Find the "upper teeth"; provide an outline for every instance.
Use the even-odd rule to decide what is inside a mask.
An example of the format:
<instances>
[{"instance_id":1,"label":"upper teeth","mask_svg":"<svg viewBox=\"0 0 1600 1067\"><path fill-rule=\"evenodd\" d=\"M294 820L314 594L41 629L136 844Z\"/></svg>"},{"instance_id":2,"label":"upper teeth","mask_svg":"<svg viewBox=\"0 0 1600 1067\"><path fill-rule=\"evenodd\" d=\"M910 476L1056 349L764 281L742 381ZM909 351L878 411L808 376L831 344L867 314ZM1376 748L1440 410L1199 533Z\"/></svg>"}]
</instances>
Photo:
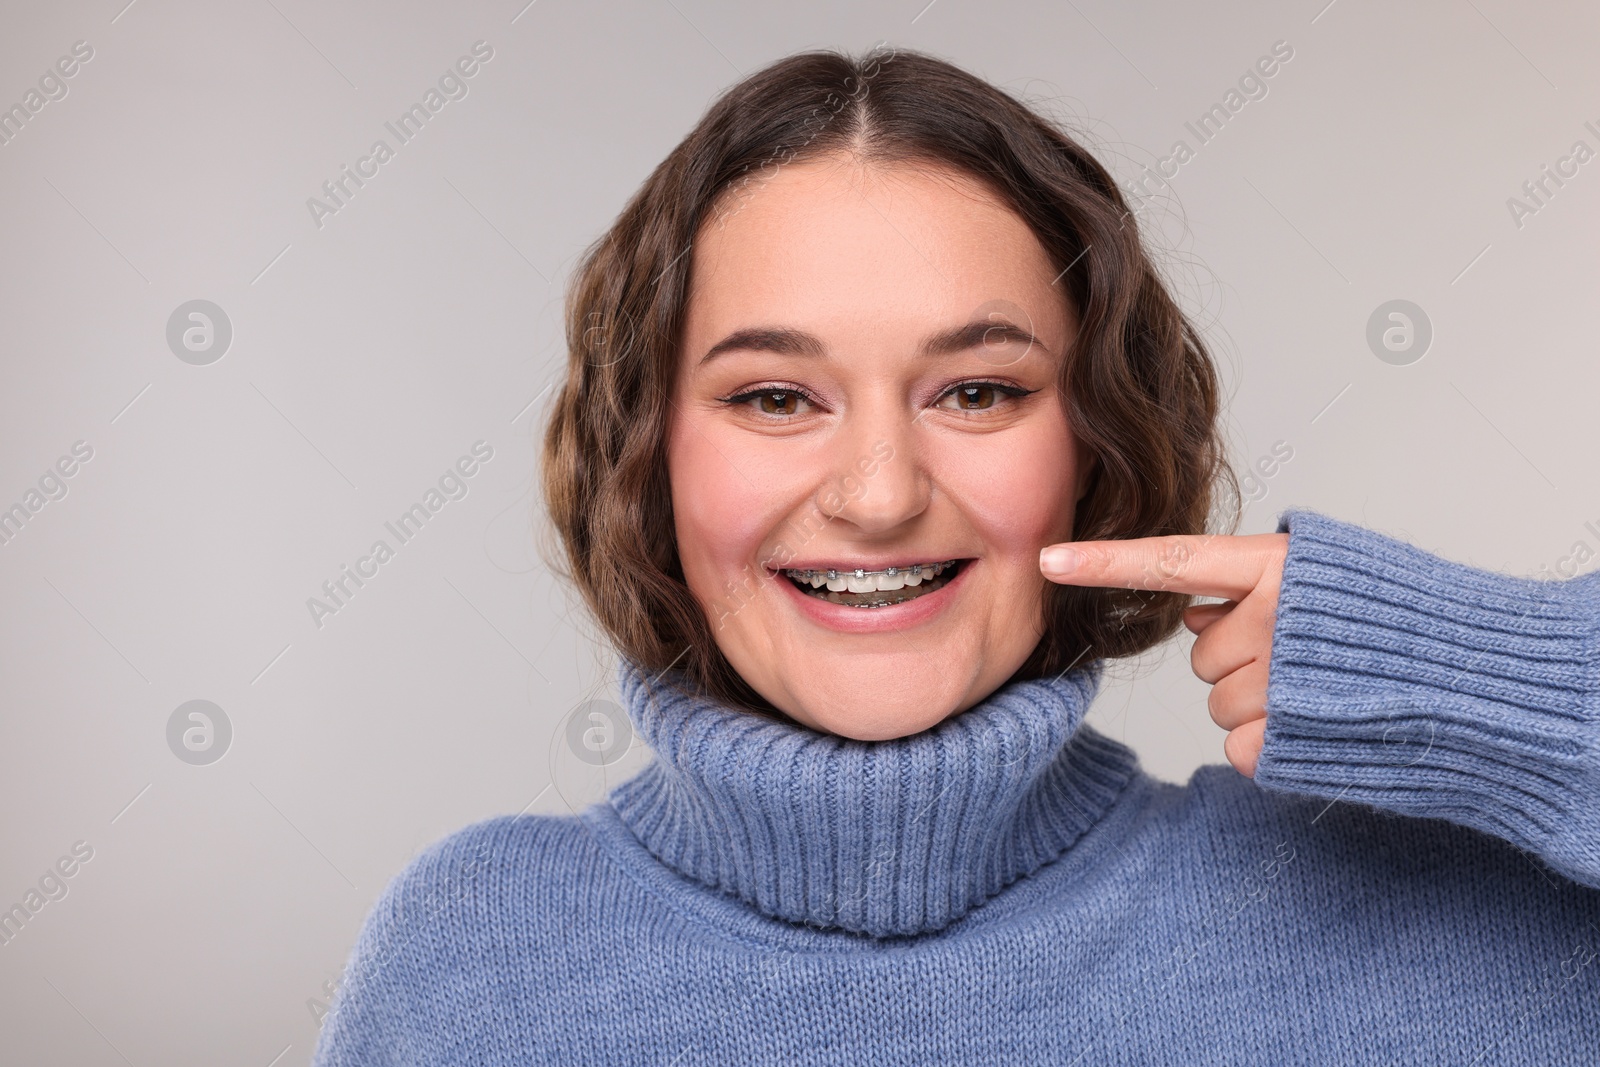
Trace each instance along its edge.
<instances>
[{"instance_id":1,"label":"upper teeth","mask_svg":"<svg viewBox=\"0 0 1600 1067\"><path fill-rule=\"evenodd\" d=\"M807 582L815 589L826 585L830 591L860 593L897 590L929 581L957 562L953 560L932 564L914 564L877 570L856 569L852 570L785 570L788 576L798 581Z\"/></svg>"}]
</instances>

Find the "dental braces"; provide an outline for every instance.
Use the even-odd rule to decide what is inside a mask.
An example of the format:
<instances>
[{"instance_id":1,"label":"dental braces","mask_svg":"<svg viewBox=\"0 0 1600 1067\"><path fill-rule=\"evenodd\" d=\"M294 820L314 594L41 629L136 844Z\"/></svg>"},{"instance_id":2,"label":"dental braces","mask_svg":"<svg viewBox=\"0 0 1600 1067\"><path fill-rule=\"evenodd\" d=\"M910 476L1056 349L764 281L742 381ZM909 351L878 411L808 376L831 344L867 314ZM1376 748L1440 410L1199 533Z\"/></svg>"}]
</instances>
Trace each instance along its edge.
<instances>
[{"instance_id":1,"label":"dental braces","mask_svg":"<svg viewBox=\"0 0 1600 1067\"><path fill-rule=\"evenodd\" d=\"M841 605L844 606L865 609L877 608L891 606L909 601L916 598L913 596L903 596L890 600L880 600L869 602L860 602Z\"/></svg>"},{"instance_id":2,"label":"dental braces","mask_svg":"<svg viewBox=\"0 0 1600 1067\"><path fill-rule=\"evenodd\" d=\"M811 580L817 577L822 577L828 580L837 580L842 577L864 578L869 575L886 575L891 577L901 573L911 574L932 567L936 575L954 566L960 560L949 560L936 563L925 563L874 570L859 568L842 571L836 569L818 570L798 570L786 569L783 573L791 577L802 580Z\"/></svg>"}]
</instances>

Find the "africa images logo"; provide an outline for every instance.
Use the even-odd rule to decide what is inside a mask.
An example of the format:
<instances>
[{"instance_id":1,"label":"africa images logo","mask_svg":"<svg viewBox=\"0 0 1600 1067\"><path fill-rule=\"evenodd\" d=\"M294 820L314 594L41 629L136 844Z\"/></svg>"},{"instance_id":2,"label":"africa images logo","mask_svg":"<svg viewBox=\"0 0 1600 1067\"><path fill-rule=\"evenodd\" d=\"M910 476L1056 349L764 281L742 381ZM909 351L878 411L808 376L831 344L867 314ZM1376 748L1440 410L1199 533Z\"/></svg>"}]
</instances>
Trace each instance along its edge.
<instances>
[{"instance_id":1,"label":"africa images logo","mask_svg":"<svg viewBox=\"0 0 1600 1067\"><path fill-rule=\"evenodd\" d=\"M494 447L482 439L473 443L469 455L462 455L425 491L420 502L414 503L391 522L386 520L384 527L397 543L392 546L382 537L374 541L368 552L355 560L353 567L349 564L341 565L339 574L322 585L323 598L309 596L305 602L313 623L320 631L327 616L336 615L367 582L379 575L381 567L396 556L398 547L406 545L420 533L426 523L449 502L464 499L469 493L469 482L494 455Z\"/></svg>"},{"instance_id":2,"label":"africa images logo","mask_svg":"<svg viewBox=\"0 0 1600 1067\"><path fill-rule=\"evenodd\" d=\"M481 65L494 57L494 49L486 41L480 40L471 45L471 55L462 56L437 79L437 87L430 86L423 95L421 101L413 103L392 122L385 122L384 126L395 139L398 147L406 145L420 133L427 122L450 101L464 99L469 93L468 80L480 73ZM347 164L341 166L339 174L321 185L325 200L314 196L307 199L307 207L317 228L323 228L326 217L337 214L367 181L377 176L382 165L395 158L398 150L382 138L373 141L368 153L356 160L354 170Z\"/></svg>"}]
</instances>

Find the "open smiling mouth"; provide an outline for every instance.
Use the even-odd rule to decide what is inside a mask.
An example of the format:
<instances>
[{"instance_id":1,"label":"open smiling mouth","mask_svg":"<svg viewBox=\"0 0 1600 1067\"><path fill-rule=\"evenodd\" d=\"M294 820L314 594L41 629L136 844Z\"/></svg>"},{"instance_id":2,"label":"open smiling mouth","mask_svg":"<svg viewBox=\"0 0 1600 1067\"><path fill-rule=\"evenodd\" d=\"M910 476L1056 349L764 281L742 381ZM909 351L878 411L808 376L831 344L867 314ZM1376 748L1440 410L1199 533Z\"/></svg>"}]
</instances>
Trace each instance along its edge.
<instances>
[{"instance_id":1,"label":"open smiling mouth","mask_svg":"<svg viewBox=\"0 0 1600 1067\"><path fill-rule=\"evenodd\" d=\"M875 570L782 570L783 575L808 594L832 603L861 608L877 608L903 603L936 591L952 581L967 561L960 559L928 564L912 564Z\"/></svg>"}]
</instances>

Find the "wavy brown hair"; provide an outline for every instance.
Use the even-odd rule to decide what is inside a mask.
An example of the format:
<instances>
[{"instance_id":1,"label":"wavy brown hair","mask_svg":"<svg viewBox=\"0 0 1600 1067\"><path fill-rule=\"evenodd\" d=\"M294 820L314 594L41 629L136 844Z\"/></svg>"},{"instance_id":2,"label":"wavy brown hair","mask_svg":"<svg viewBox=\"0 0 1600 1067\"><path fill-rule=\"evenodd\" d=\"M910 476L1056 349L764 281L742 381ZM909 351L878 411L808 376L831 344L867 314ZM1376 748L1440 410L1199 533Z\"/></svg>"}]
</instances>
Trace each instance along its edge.
<instances>
[{"instance_id":1,"label":"wavy brown hair","mask_svg":"<svg viewBox=\"0 0 1600 1067\"><path fill-rule=\"evenodd\" d=\"M915 51L877 49L858 57L827 50L795 54L769 65L729 88L645 181L610 228L584 253L567 293L567 373L547 423L542 460L543 493L567 563L551 567L571 580L620 654L651 674L677 667L701 693L748 710L779 715L721 655L705 611L685 584L676 548L665 449L694 238L765 174L794 160L844 152L865 163L923 163L953 167L982 180L1023 218L1053 261L1081 324L1059 381L1071 424L1096 464L1074 520L1075 537L1088 540L1205 533L1218 484L1230 485L1238 524L1238 487L1217 428L1220 387L1203 339L1166 290L1141 242L1134 216L1109 172L1065 131L1004 91L941 59ZM1190 598L1169 592L1092 589L1045 583L1044 636L1011 680L1054 676L1083 661L1135 656L1175 634Z\"/></svg>"}]
</instances>

